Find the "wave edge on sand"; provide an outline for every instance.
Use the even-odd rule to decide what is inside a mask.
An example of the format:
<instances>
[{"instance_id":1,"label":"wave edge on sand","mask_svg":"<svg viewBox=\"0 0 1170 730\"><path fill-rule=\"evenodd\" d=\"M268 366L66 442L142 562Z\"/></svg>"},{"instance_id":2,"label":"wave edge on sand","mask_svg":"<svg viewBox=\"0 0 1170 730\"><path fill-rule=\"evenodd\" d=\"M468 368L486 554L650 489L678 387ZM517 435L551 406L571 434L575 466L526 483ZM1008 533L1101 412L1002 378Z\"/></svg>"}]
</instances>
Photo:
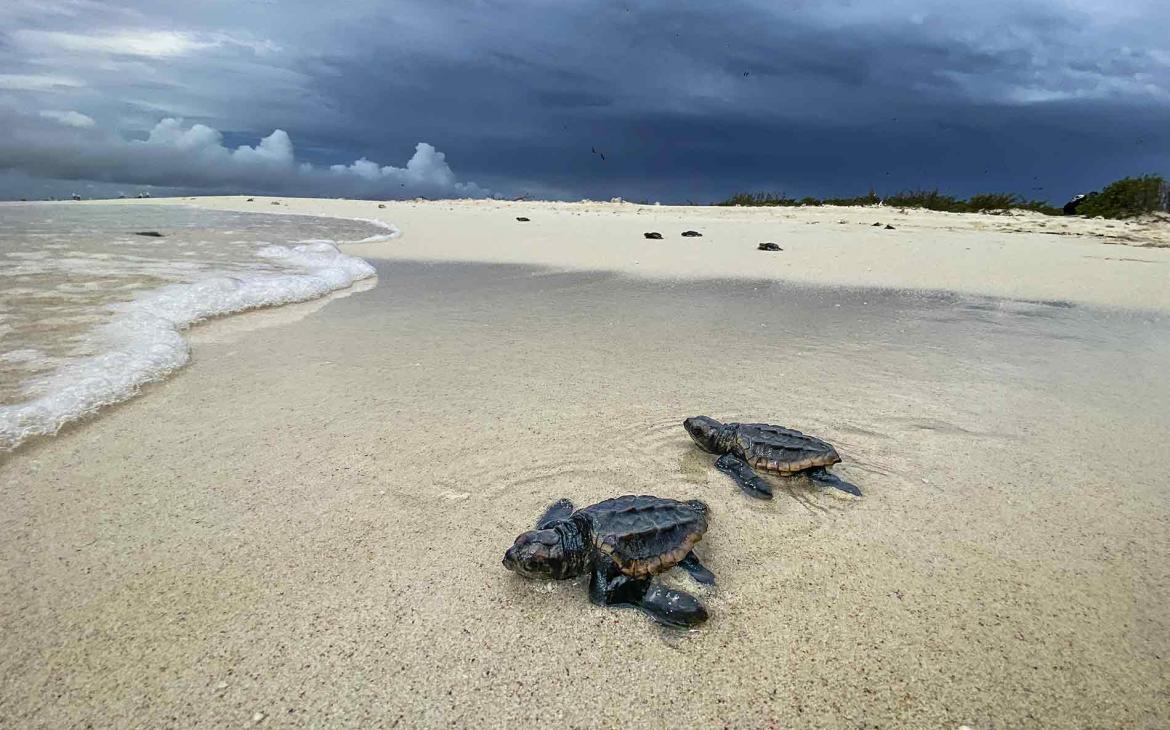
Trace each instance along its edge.
<instances>
[{"instance_id":1,"label":"wave edge on sand","mask_svg":"<svg viewBox=\"0 0 1170 730\"><path fill-rule=\"evenodd\" d=\"M290 269L286 272L211 276L191 282L165 285L133 300L113 306L115 318L93 330L88 339L98 353L66 363L47 376L29 384L29 389L42 394L28 401L0 407L0 452L12 450L31 437L55 435L66 424L97 412L101 408L132 398L144 384L161 380L190 360L189 345L181 331L209 318L315 299L376 275L374 267L361 258L342 253L332 241L318 240L292 246L270 245L258 250L257 257Z\"/></svg>"}]
</instances>

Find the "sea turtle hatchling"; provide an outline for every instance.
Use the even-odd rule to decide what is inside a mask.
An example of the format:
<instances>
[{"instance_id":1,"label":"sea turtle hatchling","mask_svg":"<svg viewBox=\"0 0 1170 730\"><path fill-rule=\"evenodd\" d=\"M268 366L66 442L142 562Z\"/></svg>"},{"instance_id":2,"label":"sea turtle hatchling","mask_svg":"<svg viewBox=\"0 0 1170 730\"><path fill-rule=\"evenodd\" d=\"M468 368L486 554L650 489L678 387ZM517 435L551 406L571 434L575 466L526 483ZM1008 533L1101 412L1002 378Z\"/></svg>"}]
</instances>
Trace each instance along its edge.
<instances>
[{"instance_id":1,"label":"sea turtle hatchling","mask_svg":"<svg viewBox=\"0 0 1170 730\"><path fill-rule=\"evenodd\" d=\"M779 476L805 475L815 484L835 488L855 496L862 496L858 487L830 473L826 468L841 461L836 449L827 442L792 429L760 423L722 423L705 415L685 419L683 426L698 446L704 451L720 455L715 464L716 468L730 476L750 496L769 500L774 495L771 486L753 470L757 470Z\"/></svg>"},{"instance_id":2,"label":"sea turtle hatchling","mask_svg":"<svg viewBox=\"0 0 1170 730\"><path fill-rule=\"evenodd\" d=\"M638 608L662 624L674 627L690 627L706 621L708 613L702 603L690 594L662 586L652 578L678 565L700 583L713 585L716 577L700 563L693 551L708 527L708 506L697 500L684 502L652 496L620 496L577 510L567 498L555 502L539 519L534 530L519 535L503 557L503 566L527 578L565 580L590 573L589 598L594 604L606 606L629 606Z\"/></svg>"}]
</instances>

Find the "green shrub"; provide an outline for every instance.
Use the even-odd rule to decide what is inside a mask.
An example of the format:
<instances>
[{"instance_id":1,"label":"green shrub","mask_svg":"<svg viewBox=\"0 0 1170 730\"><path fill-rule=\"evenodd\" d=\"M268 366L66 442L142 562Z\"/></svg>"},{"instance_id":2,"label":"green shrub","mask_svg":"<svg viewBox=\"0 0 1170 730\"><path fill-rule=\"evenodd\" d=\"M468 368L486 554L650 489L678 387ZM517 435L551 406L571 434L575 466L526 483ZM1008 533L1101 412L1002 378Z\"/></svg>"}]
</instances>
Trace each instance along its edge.
<instances>
[{"instance_id":1,"label":"green shrub","mask_svg":"<svg viewBox=\"0 0 1170 730\"><path fill-rule=\"evenodd\" d=\"M996 211L1002 211L1022 207L1023 201L1017 195L1009 193L990 193L971 196L966 202L966 207L973 212Z\"/></svg>"},{"instance_id":2,"label":"green shrub","mask_svg":"<svg viewBox=\"0 0 1170 730\"><path fill-rule=\"evenodd\" d=\"M1022 209L1037 212L1046 215L1063 215L1062 209L1054 206L1045 201L1022 201L1012 207L1018 209Z\"/></svg>"},{"instance_id":3,"label":"green shrub","mask_svg":"<svg viewBox=\"0 0 1170 730\"><path fill-rule=\"evenodd\" d=\"M987 193L974 195L966 200L943 194L936 190L903 191L882 199L872 188L866 196L821 199L813 197L791 198L783 194L763 193L739 193L717 204L727 206L817 206L824 205L847 206L866 206L881 203L893 207L918 208L951 212L995 212L1013 210L1029 210L1048 215L1060 215L1063 211L1045 201L1027 200L1013 193ZM1139 177L1128 177L1111 183L1100 192L1091 194L1078 205L1077 214L1089 217L1127 218L1155 211L1170 210L1170 187L1162 176L1152 174Z\"/></svg>"},{"instance_id":4,"label":"green shrub","mask_svg":"<svg viewBox=\"0 0 1170 730\"><path fill-rule=\"evenodd\" d=\"M959 212L966 212L967 209L962 200L943 194L936 190L929 191L904 191L888 197L884 201L884 205L896 207L921 208L938 211Z\"/></svg>"},{"instance_id":5,"label":"green shrub","mask_svg":"<svg viewBox=\"0 0 1170 730\"><path fill-rule=\"evenodd\" d=\"M770 193L737 193L726 200L716 204L723 206L784 206L788 207L800 205L799 201L779 195Z\"/></svg>"},{"instance_id":6,"label":"green shrub","mask_svg":"<svg viewBox=\"0 0 1170 730\"><path fill-rule=\"evenodd\" d=\"M724 200L717 203L717 205L724 206L733 206L742 205L747 206L754 205L758 205L756 196L748 193L737 193Z\"/></svg>"},{"instance_id":7,"label":"green shrub","mask_svg":"<svg viewBox=\"0 0 1170 730\"><path fill-rule=\"evenodd\" d=\"M868 206L880 203L893 207L918 208L951 212L994 212L1021 209L1034 211L1048 215L1059 215L1063 211L1044 201L1029 201L1010 193L993 193L977 194L966 200L943 194L936 190L910 191L899 192L883 199L872 188L866 195L846 198L826 198L804 197L798 200L781 194L761 193L739 193L717 204L724 206L819 206L823 205L844 206Z\"/></svg>"},{"instance_id":8,"label":"green shrub","mask_svg":"<svg viewBox=\"0 0 1170 730\"><path fill-rule=\"evenodd\" d=\"M1141 177L1127 177L1109 184L1100 193L1092 194L1080 202L1076 213L1087 217L1127 218L1154 211L1165 210L1167 206L1167 183L1160 175L1146 175Z\"/></svg>"},{"instance_id":9,"label":"green shrub","mask_svg":"<svg viewBox=\"0 0 1170 730\"><path fill-rule=\"evenodd\" d=\"M867 195L849 198L828 198L823 201L825 205L846 206L858 206L875 205L881 202L880 196L871 188Z\"/></svg>"}]
</instances>

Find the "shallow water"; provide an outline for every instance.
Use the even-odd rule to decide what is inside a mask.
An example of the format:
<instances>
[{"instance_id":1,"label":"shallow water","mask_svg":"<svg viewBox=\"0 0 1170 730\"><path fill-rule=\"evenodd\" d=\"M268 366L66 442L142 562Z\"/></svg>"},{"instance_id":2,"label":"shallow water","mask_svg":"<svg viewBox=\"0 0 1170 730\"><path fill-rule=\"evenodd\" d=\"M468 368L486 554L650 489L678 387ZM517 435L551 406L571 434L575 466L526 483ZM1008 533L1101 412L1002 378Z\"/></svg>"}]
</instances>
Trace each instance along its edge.
<instances>
[{"instance_id":1,"label":"shallow water","mask_svg":"<svg viewBox=\"0 0 1170 730\"><path fill-rule=\"evenodd\" d=\"M1170 325L1161 315L907 292L800 287L768 282L654 281L506 266L428 264L377 261L379 284L292 323L213 338L190 367L149 394L0 464L13 489L0 491L1 566L13 579L0 588L0 660L13 717L44 726L79 724L96 717L160 723L184 711L192 724L243 724L258 710L303 726L379 724L524 726L554 720L569 726L902 727L1165 727L1166 606L1170 599L1170 504L1167 500ZM580 506L628 492L706 500L712 507L711 528L696 550L720 582L708 590L673 572L662 579L702 595L712 619L694 634L663 631L635 612L593 607L581 582L524 581L500 567L501 554L553 499L568 496ZM723 419L771 421L811 432L837 445L845 461L835 469L866 492L858 501L793 480L769 502L748 499L689 441L680 421L699 412Z\"/></svg>"},{"instance_id":2,"label":"shallow water","mask_svg":"<svg viewBox=\"0 0 1170 730\"><path fill-rule=\"evenodd\" d=\"M705 404L698 409L725 420L769 420L817 431L857 433L860 448L879 448L878 440L923 436L974 437L1002 444L1026 438L1031 429L1060 423L1059 410L1092 409L1096 426L1115 425L1118 432L1166 433L1162 415L1170 394L1160 373L1170 358L1170 320L1159 314L1108 311L1049 302L1024 302L942 294L807 287L771 282L696 282L636 281L608 274L561 273L517 267L395 264L379 264L381 281L393 284L345 306L370 306L371 300L387 300L378 313L412 310L400 334L422 358L433 349L463 351L447 365L468 377L471 403L490 397L470 384L505 371L547 398L545 418L563 418L567 409L594 411L597 426L587 437L563 439L572 453L556 454L546 445L515 466L516 474L490 471L477 475L499 492L580 470L583 459L597 466L601 452L645 460L648 474L678 472L674 447L687 444L678 403ZM622 416L601 417L607 407L622 411ZM868 459L854 459L852 468L866 468ZM838 436L848 451L852 436Z\"/></svg>"},{"instance_id":3,"label":"shallow water","mask_svg":"<svg viewBox=\"0 0 1170 730\"><path fill-rule=\"evenodd\" d=\"M392 231L362 222L294 216L242 214L175 206L21 205L0 205L0 449L11 447L29 435L54 432L65 421L130 395L142 383L157 379L185 362L187 347L177 331L206 317L319 296L373 272L363 263L339 253L331 242L390 235ZM136 231L162 233L161 237L136 235Z\"/></svg>"}]
</instances>

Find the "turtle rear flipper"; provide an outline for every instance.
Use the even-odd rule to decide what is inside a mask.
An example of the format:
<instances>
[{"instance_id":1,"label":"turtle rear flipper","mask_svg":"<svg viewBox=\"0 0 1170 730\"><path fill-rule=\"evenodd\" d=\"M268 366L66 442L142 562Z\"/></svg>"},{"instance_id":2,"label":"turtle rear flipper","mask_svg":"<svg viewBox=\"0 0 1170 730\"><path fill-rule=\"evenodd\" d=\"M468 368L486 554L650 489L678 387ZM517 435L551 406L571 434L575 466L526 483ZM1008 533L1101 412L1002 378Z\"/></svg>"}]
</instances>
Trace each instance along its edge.
<instances>
[{"instance_id":1,"label":"turtle rear flipper","mask_svg":"<svg viewBox=\"0 0 1170 730\"><path fill-rule=\"evenodd\" d=\"M706 621L708 614L703 604L690 594L661 586L650 578L634 578L621 573L613 561L601 558L595 565L589 588L589 599L596 605L615 607L627 606L639 609L661 624L677 628L688 628Z\"/></svg>"},{"instance_id":2,"label":"turtle rear flipper","mask_svg":"<svg viewBox=\"0 0 1170 730\"><path fill-rule=\"evenodd\" d=\"M823 467L811 469L807 473L808 477L814 484L824 487L831 487L845 492L851 495L859 497L864 496L858 487L836 476Z\"/></svg>"},{"instance_id":3,"label":"turtle rear flipper","mask_svg":"<svg viewBox=\"0 0 1170 730\"><path fill-rule=\"evenodd\" d=\"M715 575L701 563L692 550L678 565L678 566L687 572L693 579L702 584L707 585L715 585L716 581Z\"/></svg>"},{"instance_id":4,"label":"turtle rear flipper","mask_svg":"<svg viewBox=\"0 0 1170 730\"><path fill-rule=\"evenodd\" d=\"M546 529L557 522L567 519L574 511L574 505L568 498L563 498L550 505L538 520L536 524L536 529Z\"/></svg>"},{"instance_id":5,"label":"turtle rear flipper","mask_svg":"<svg viewBox=\"0 0 1170 730\"><path fill-rule=\"evenodd\" d=\"M651 582L641 599L635 606L659 622L667 626L679 628L689 628L705 622L709 616L706 609L700 601L689 593L667 588L655 582Z\"/></svg>"},{"instance_id":6,"label":"turtle rear flipper","mask_svg":"<svg viewBox=\"0 0 1170 730\"><path fill-rule=\"evenodd\" d=\"M771 486L761 477L753 471L750 465L741 458L729 453L722 456L715 461L715 467L728 475L750 496L761 499L772 499L773 493Z\"/></svg>"}]
</instances>

